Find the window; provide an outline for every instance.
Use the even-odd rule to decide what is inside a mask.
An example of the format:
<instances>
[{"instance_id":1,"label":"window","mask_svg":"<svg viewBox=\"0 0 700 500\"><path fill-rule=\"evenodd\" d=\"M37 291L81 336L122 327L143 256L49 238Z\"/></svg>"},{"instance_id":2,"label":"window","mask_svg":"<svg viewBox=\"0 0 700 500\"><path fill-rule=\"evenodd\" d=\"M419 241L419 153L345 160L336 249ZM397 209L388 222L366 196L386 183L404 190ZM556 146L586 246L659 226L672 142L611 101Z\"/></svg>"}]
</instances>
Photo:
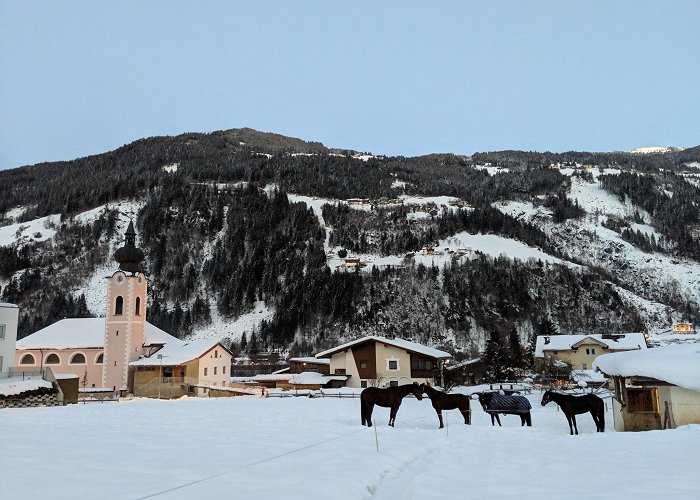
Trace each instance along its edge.
<instances>
[{"instance_id":1,"label":"window","mask_svg":"<svg viewBox=\"0 0 700 500\"><path fill-rule=\"evenodd\" d=\"M587 370L588 368L587 364L585 363L583 363L582 366L582 370Z\"/></svg>"},{"instance_id":2,"label":"window","mask_svg":"<svg viewBox=\"0 0 700 500\"><path fill-rule=\"evenodd\" d=\"M360 361L360 368L367 368L367 361Z\"/></svg>"},{"instance_id":3,"label":"window","mask_svg":"<svg viewBox=\"0 0 700 500\"><path fill-rule=\"evenodd\" d=\"M390 382L390 387L397 387L399 385L398 382L399 381L393 380L391 381Z\"/></svg>"},{"instance_id":4,"label":"window","mask_svg":"<svg viewBox=\"0 0 700 500\"><path fill-rule=\"evenodd\" d=\"M398 370L398 360L389 360L388 363L388 369L391 370Z\"/></svg>"},{"instance_id":5,"label":"window","mask_svg":"<svg viewBox=\"0 0 700 500\"><path fill-rule=\"evenodd\" d=\"M628 408L629 412L633 413L642 412L657 412L658 410L656 393L656 389L627 389Z\"/></svg>"},{"instance_id":6,"label":"window","mask_svg":"<svg viewBox=\"0 0 700 500\"><path fill-rule=\"evenodd\" d=\"M54 353L52 353L47 356L45 363L48 364L60 364L60 359L58 355Z\"/></svg>"},{"instance_id":7,"label":"window","mask_svg":"<svg viewBox=\"0 0 700 500\"><path fill-rule=\"evenodd\" d=\"M85 356L81 353L77 353L72 356L70 360L70 364L85 364L86 360Z\"/></svg>"},{"instance_id":8,"label":"window","mask_svg":"<svg viewBox=\"0 0 700 500\"><path fill-rule=\"evenodd\" d=\"M216 349L214 353L214 358L218 358L218 352Z\"/></svg>"},{"instance_id":9,"label":"window","mask_svg":"<svg viewBox=\"0 0 700 500\"><path fill-rule=\"evenodd\" d=\"M165 377L169 378L173 377L173 368L170 366L167 366L163 367L163 377Z\"/></svg>"},{"instance_id":10,"label":"window","mask_svg":"<svg viewBox=\"0 0 700 500\"><path fill-rule=\"evenodd\" d=\"M596 354L595 349L596 348L591 348L591 354L594 355Z\"/></svg>"},{"instance_id":11,"label":"window","mask_svg":"<svg viewBox=\"0 0 700 500\"><path fill-rule=\"evenodd\" d=\"M95 364L103 364L104 362L104 354L102 353L100 353L97 357L95 361Z\"/></svg>"},{"instance_id":12,"label":"window","mask_svg":"<svg viewBox=\"0 0 700 500\"><path fill-rule=\"evenodd\" d=\"M217 375L217 367L214 367L214 373L212 374Z\"/></svg>"},{"instance_id":13,"label":"window","mask_svg":"<svg viewBox=\"0 0 700 500\"><path fill-rule=\"evenodd\" d=\"M5 337L5 335L6 325L2 324L0 324L0 340L4 339Z\"/></svg>"},{"instance_id":14,"label":"window","mask_svg":"<svg viewBox=\"0 0 700 500\"><path fill-rule=\"evenodd\" d=\"M365 380L361 380L361 388L367 388L367 381Z\"/></svg>"},{"instance_id":15,"label":"window","mask_svg":"<svg viewBox=\"0 0 700 500\"><path fill-rule=\"evenodd\" d=\"M590 353L590 349L588 348L586 348L586 354L589 355Z\"/></svg>"},{"instance_id":16,"label":"window","mask_svg":"<svg viewBox=\"0 0 700 500\"><path fill-rule=\"evenodd\" d=\"M226 372L226 366L222 367L222 372L225 376Z\"/></svg>"},{"instance_id":17,"label":"window","mask_svg":"<svg viewBox=\"0 0 700 500\"><path fill-rule=\"evenodd\" d=\"M20 363L22 365L34 365L36 362L34 356L31 354L26 354L21 358Z\"/></svg>"},{"instance_id":18,"label":"window","mask_svg":"<svg viewBox=\"0 0 700 500\"><path fill-rule=\"evenodd\" d=\"M207 376L208 372L208 368L205 367L204 370L204 376Z\"/></svg>"},{"instance_id":19,"label":"window","mask_svg":"<svg viewBox=\"0 0 700 500\"><path fill-rule=\"evenodd\" d=\"M137 297L135 303L135 315L140 315L141 301L140 297Z\"/></svg>"},{"instance_id":20,"label":"window","mask_svg":"<svg viewBox=\"0 0 700 500\"><path fill-rule=\"evenodd\" d=\"M114 314L117 315L122 315L123 313L123 297L121 296L117 296L115 303L115 310Z\"/></svg>"}]
</instances>

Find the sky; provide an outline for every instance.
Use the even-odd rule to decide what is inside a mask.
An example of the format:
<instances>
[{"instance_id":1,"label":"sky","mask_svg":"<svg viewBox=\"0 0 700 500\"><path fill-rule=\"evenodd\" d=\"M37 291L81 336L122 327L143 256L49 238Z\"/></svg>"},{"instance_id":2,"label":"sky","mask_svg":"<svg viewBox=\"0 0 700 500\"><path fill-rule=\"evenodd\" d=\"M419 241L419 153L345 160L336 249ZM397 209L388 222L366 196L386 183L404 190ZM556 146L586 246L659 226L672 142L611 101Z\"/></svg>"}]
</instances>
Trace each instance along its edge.
<instances>
[{"instance_id":1,"label":"sky","mask_svg":"<svg viewBox=\"0 0 700 500\"><path fill-rule=\"evenodd\" d=\"M100 153L144 137L248 127L321 142L328 146L406 157L443 151L461 154L507 149L562 151L573 150L611 151L650 146L693 146L700 143L700 1L531 1L454 1L432 2L392 1L274 1L78 1L46 2L2 0L0 4L0 169Z\"/></svg>"}]
</instances>

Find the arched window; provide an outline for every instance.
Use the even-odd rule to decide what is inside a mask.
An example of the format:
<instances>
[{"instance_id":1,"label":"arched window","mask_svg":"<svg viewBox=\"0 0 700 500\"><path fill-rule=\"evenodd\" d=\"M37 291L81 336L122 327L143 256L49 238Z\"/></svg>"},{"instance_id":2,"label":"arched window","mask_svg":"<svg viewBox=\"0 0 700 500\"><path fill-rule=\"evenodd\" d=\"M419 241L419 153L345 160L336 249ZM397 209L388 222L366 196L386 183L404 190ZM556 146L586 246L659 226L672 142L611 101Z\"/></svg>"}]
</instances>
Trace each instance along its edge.
<instances>
[{"instance_id":1,"label":"arched window","mask_svg":"<svg viewBox=\"0 0 700 500\"><path fill-rule=\"evenodd\" d=\"M140 297L138 297L136 298L135 307L135 315L140 315L141 302Z\"/></svg>"},{"instance_id":2,"label":"arched window","mask_svg":"<svg viewBox=\"0 0 700 500\"><path fill-rule=\"evenodd\" d=\"M95 364L103 364L104 362L104 354L102 353L100 353L97 357L95 361Z\"/></svg>"},{"instance_id":3,"label":"arched window","mask_svg":"<svg viewBox=\"0 0 700 500\"><path fill-rule=\"evenodd\" d=\"M117 315L121 315L123 312L123 297L121 296L117 296L115 306L115 310L114 314Z\"/></svg>"},{"instance_id":4,"label":"arched window","mask_svg":"<svg viewBox=\"0 0 700 500\"><path fill-rule=\"evenodd\" d=\"M26 354L21 358L20 363L22 365L33 365L37 362L32 354Z\"/></svg>"},{"instance_id":5,"label":"arched window","mask_svg":"<svg viewBox=\"0 0 700 500\"><path fill-rule=\"evenodd\" d=\"M58 355L54 353L52 353L47 356L45 363L48 364L60 364L60 359Z\"/></svg>"},{"instance_id":6,"label":"arched window","mask_svg":"<svg viewBox=\"0 0 700 500\"><path fill-rule=\"evenodd\" d=\"M72 356L70 360L70 364L85 364L86 360L85 356L81 353L77 353Z\"/></svg>"}]
</instances>

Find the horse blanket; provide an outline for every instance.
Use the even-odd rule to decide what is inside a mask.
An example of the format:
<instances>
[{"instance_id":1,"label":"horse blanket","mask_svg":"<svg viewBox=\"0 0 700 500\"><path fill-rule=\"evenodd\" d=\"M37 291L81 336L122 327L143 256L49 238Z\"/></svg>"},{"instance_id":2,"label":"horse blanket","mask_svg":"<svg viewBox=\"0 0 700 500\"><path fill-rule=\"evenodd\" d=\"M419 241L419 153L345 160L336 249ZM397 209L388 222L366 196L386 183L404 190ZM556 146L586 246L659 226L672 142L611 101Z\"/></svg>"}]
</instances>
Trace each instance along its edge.
<instances>
[{"instance_id":1,"label":"horse blanket","mask_svg":"<svg viewBox=\"0 0 700 500\"><path fill-rule=\"evenodd\" d=\"M486 410L487 413L526 413L530 411L531 405L528 399L522 396L504 395L494 393L490 402Z\"/></svg>"}]
</instances>

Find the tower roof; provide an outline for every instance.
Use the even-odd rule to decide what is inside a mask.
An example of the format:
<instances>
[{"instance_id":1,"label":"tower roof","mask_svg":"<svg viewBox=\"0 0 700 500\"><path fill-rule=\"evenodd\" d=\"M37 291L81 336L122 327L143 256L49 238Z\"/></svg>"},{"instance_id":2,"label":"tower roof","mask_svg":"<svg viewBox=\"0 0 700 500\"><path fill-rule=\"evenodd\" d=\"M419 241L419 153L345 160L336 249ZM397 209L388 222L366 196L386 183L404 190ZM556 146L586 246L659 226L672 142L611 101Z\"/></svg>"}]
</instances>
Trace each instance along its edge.
<instances>
[{"instance_id":1,"label":"tower roof","mask_svg":"<svg viewBox=\"0 0 700 500\"><path fill-rule=\"evenodd\" d=\"M133 221L130 221L127 229L125 233L125 244L114 253L114 258L119 264L119 269L123 271L135 274L140 271L140 264L144 259L144 255L143 251L135 246L135 239L136 233L134 228Z\"/></svg>"}]
</instances>

